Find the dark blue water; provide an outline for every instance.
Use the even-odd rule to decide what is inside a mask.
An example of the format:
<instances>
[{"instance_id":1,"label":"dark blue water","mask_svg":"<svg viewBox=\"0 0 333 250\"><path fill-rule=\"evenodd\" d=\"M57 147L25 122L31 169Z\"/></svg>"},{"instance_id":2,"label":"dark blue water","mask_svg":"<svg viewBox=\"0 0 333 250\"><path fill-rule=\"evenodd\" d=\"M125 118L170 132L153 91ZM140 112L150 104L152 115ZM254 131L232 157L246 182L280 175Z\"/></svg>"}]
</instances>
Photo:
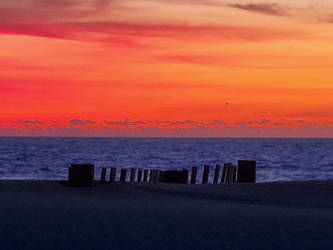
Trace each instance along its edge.
<instances>
[{"instance_id":1,"label":"dark blue water","mask_svg":"<svg viewBox=\"0 0 333 250\"><path fill-rule=\"evenodd\" d=\"M177 169L190 168L194 166L199 166L199 177L202 173L203 164L213 166L227 162L237 163L237 159L257 160L257 182L275 181L333 179L333 139L266 139L248 138L244 139L238 138L0 138L0 179L66 179L68 167L72 163L90 163L95 164L97 177L102 167L109 166L120 168L134 168Z\"/></svg>"}]
</instances>

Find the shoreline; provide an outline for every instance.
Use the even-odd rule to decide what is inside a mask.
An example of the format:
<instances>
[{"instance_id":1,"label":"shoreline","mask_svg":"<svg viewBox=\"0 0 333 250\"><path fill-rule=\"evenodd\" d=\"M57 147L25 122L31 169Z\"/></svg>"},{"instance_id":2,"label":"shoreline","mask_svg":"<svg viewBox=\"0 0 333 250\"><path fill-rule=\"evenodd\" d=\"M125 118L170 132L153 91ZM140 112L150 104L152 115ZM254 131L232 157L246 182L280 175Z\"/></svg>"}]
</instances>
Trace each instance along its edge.
<instances>
[{"instance_id":1,"label":"shoreline","mask_svg":"<svg viewBox=\"0 0 333 250\"><path fill-rule=\"evenodd\" d=\"M0 180L0 230L3 249L237 249L329 249L333 243L333 181L276 182L251 184L199 184L195 185L177 184L115 183L102 185L97 182L95 187L72 188L60 181L38 180Z\"/></svg>"}]
</instances>

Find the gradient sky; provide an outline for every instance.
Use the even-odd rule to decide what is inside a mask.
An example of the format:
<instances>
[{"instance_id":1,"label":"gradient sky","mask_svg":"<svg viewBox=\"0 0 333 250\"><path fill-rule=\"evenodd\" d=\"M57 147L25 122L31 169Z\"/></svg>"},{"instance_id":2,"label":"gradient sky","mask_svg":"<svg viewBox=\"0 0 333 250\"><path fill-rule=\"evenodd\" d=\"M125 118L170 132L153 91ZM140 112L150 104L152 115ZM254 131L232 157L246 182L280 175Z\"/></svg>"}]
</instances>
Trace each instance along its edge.
<instances>
[{"instance_id":1,"label":"gradient sky","mask_svg":"<svg viewBox=\"0 0 333 250\"><path fill-rule=\"evenodd\" d=\"M333 2L329 0L276 0L272 2L252 0L246 1L200 0L0 0L0 136L18 135L29 136L49 135L76 136L260 136L333 137Z\"/></svg>"}]
</instances>

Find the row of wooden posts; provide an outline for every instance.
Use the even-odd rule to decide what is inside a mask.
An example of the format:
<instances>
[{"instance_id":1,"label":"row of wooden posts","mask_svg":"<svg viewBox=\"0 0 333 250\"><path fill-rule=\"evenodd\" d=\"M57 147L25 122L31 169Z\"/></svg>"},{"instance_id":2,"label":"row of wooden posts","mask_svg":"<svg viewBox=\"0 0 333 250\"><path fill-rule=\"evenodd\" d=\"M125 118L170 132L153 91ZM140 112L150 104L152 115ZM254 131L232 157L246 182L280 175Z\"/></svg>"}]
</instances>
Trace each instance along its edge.
<instances>
[{"instance_id":1,"label":"row of wooden posts","mask_svg":"<svg viewBox=\"0 0 333 250\"><path fill-rule=\"evenodd\" d=\"M153 169L150 170L146 169L145 170L132 168L130 171L130 178L129 182L148 182L153 183L164 182L162 177L166 171L164 171ZM235 183L237 180L237 167L230 163L225 163L223 169L221 178L219 180L221 169L221 165L216 165L214 175L213 182L214 184L221 183ZM207 184L209 177L210 166L206 165L204 167L202 179L202 184ZM190 183L195 184L197 180L198 167L193 167L191 173ZM113 167L110 168L109 182L115 182L117 169ZM120 182L126 182L127 171L128 169L123 168L120 172ZM188 170L185 169L181 171L170 170L176 172L181 172L184 176L182 183L187 184L188 182ZM101 173L100 180L102 183L106 183L107 168L102 168Z\"/></svg>"}]
</instances>

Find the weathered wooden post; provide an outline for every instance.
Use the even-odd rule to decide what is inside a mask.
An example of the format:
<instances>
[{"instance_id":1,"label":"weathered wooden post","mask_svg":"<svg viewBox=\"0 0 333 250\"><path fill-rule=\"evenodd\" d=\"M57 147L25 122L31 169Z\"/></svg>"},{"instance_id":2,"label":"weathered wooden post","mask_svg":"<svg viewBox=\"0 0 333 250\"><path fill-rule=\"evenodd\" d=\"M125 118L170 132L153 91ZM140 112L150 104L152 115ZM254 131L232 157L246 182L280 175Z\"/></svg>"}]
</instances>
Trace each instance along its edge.
<instances>
[{"instance_id":1,"label":"weathered wooden post","mask_svg":"<svg viewBox=\"0 0 333 250\"><path fill-rule=\"evenodd\" d=\"M115 182L116 170L117 169L112 167L110 173L110 182Z\"/></svg>"},{"instance_id":2,"label":"weathered wooden post","mask_svg":"<svg viewBox=\"0 0 333 250\"><path fill-rule=\"evenodd\" d=\"M125 169L121 169L120 182L126 182L126 178L127 170Z\"/></svg>"},{"instance_id":3,"label":"weathered wooden post","mask_svg":"<svg viewBox=\"0 0 333 250\"><path fill-rule=\"evenodd\" d=\"M224 163L224 165L221 179L221 183L225 183L226 181L227 166L227 163Z\"/></svg>"},{"instance_id":4,"label":"weathered wooden post","mask_svg":"<svg viewBox=\"0 0 333 250\"><path fill-rule=\"evenodd\" d=\"M207 184L208 182L209 172L209 168L211 168L207 165L205 165L204 168L203 175L202 184Z\"/></svg>"},{"instance_id":5,"label":"weathered wooden post","mask_svg":"<svg viewBox=\"0 0 333 250\"><path fill-rule=\"evenodd\" d=\"M153 181L153 171L155 170L151 169L149 173L149 182L152 183Z\"/></svg>"},{"instance_id":6,"label":"weathered wooden post","mask_svg":"<svg viewBox=\"0 0 333 250\"><path fill-rule=\"evenodd\" d=\"M100 181L103 185L105 182L106 177L106 173L107 169L106 168L102 168L101 172Z\"/></svg>"},{"instance_id":7,"label":"weathered wooden post","mask_svg":"<svg viewBox=\"0 0 333 250\"><path fill-rule=\"evenodd\" d=\"M137 182L142 182L142 171L140 168L138 171Z\"/></svg>"},{"instance_id":8,"label":"weathered wooden post","mask_svg":"<svg viewBox=\"0 0 333 250\"><path fill-rule=\"evenodd\" d=\"M226 181L227 183L231 183L233 182L234 166L230 163L228 163L227 166Z\"/></svg>"},{"instance_id":9,"label":"weathered wooden post","mask_svg":"<svg viewBox=\"0 0 333 250\"><path fill-rule=\"evenodd\" d=\"M131 171L130 178L130 182L134 182L136 171L136 169L132 168Z\"/></svg>"},{"instance_id":10,"label":"weathered wooden post","mask_svg":"<svg viewBox=\"0 0 333 250\"><path fill-rule=\"evenodd\" d=\"M94 165L88 164L71 164L71 165L68 170L68 184L71 186L93 186L94 182Z\"/></svg>"},{"instance_id":11,"label":"weathered wooden post","mask_svg":"<svg viewBox=\"0 0 333 250\"><path fill-rule=\"evenodd\" d=\"M256 179L256 161L240 160L238 160L238 161L237 182L244 183L255 183Z\"/></svg>"},{"instance_id":12,"label":"weathered wooden post","mask_svg":"<svg viewBox=\"0 0 333 250\"><path fill-rule=\"evenodd\" d=\"M196 184L197 173L197 169L199 168L196 167L192 167L191 180L190 184L191 183L192 184Z\"/></svg>"},{"instance_id":13,"label":"weathered wooden post","mask_svg":"<svg viewBox=\"0 0 333 250\"><path fill-rule=\"evenodd\" d=\"M155 183L156 183L157 179L157 170L155 169L153 170L151 171L153 171L152 176L152 182Z\"/></svg>"},{"instance_id":14,"label":"weathered wooden post","mask_svg":"<svg viewBox=\"0 0 333 250\"><path fill-rule=\"evenodd\" d=\"M231 182L236 183L237 175L237 166L234 166L233 180L233 181Z\"/></svg>"},{"instance_id":15,"label":"weathered wooden post","mask_svg":"<svg viewBox=\"0 0 333 250\"><path fill-rule=\"evenodd\" d=\"M148 180L148 171L146 168L144 171L143 182L147 182Z\"/></svg>"},{"instance_id":16,"label":"weathered wooden post","mask_svg":"<svg viewBox=\"0 0 333 250\"><path fill-rule=\"evenodd\" d=\"M214 177L213 183L215 184L218 183L218 179L220 171L220 167L221 169L220 165L216 165Z\"/></svg>"},{"instance_id":17,"label":"weathered wooden post","mask_svg":"<svg viewBox=\"0 0 333 250\"><path fill-rule=\"evenodd\" d=\"M158 183L160 182L160 177L161 171L160 170L156 170L156 173L155 182Z\"/></svg>"}]
</instances>

